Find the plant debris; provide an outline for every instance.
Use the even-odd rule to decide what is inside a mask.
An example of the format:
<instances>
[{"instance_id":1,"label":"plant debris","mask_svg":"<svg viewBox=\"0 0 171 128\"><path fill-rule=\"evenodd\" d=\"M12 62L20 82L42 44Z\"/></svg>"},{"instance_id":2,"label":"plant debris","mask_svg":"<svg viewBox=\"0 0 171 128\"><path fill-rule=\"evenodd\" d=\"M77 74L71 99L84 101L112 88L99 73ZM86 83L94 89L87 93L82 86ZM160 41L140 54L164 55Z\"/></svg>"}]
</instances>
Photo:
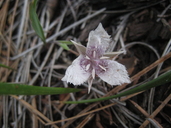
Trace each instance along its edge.
<instances>
[{"instance_id":1,"label":"plant debris","mask_svg":"<svg viewBox=\"0 0 171 128\"><path fill-rule=\"evenodd\" d=\"M67 67L77 58L78 54L73 45L67 45L67 49L61 48L60 40L65 41L76 40L86 46L89 32L93 30L101 23L112 39L108 52L123 50L125 53L116 56L115 60L125 65L132 79L132 83L113 87L96 77L92 84L92 91L87 95L87 83L81 84L84 86L76 86L83 90L75 93L53 95L21 96L9 95L11 96L0 96L0 127L8 128L41 128L45 127L64 128L80 128L84 127L97 128L131 128L156 127L171 128L171 106L171 94L171 83L167 83L147 91L132 95L96 103L86 104L65 104L59 101L71 101L91 99L118 94L152 80L164 73L171 70L171 59L159 59L171 52L171 4L169 0L163 0L159 1L155 0L129 0L125 1L121 0L114 1L106 0L50 0L38 1L36 11L46 39L46 44L44 45L40 38L36 34L31 25L29 18L29 6L31 1L25 0L17 0L13 1L7 0L2 0L0 3L0 64L16 70L10 70L0 66L0 82L7 82L19 83L47 87L68 87L75 88L74 84L68 84L61 80L64 76ZM147 66L149 70L146 70Z\"/></svg>"}]
</instances>

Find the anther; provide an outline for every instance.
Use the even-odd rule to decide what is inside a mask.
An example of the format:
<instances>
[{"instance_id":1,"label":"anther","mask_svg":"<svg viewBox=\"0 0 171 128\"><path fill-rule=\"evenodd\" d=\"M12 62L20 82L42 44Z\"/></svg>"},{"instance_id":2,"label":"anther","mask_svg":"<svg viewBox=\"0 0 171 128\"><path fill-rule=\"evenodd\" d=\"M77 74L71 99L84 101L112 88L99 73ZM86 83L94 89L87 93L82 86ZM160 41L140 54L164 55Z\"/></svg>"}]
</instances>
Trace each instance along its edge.
<instances>
[{"instance_id":1,"label":"anther","mask_svg":"<svg viewBox=\"0 0 171 128\"><path fill-rule=\"evenodd\" d=\"M93 69L92 72L92 77L94 80L95 76L95 69Z\"/></svg>"},{"instance_id":2,"label":"anther","mask_svg":"<svg viewBox=\"0 0 171 128\"><path fill-rule=\"evenodd\" d=\"M101 59L109 59L111 57L103 56L101 57L99 58Z\"/></svg>"},{"instance_id":3,"label":"anther","mask_svg":"<svg viewBox=\"0 0 171 128\"><path fill-rule=\"evenodd\" d=\"M96 51L93 51L93 58L97 57L96 56Z\"/></svg>"},{"instance_id":4,"label":"anther","mask_svg":"<svg viewBox=\"0 0 171 128\"><path fill-rule=\"evenodd\" d=\"M86 67L86 71L88 71L90 67L90 65L89 63Z\"/></svg>"},{"instance_id":5,"label":"anther","mask_svg":"<svg viewBox=\"0 0 171 128\"><path fill-rule=\"evenodd\" d=\"M89 60L91 59L87 56L85 57Z\"/></svg>"},{"instance_id":6,"label":"anther","mask_svg":"<svg viewBox=\"0 0 171 128\"><path fill-rule=\"evenodd\" d=\"M106 71L106 68L102 67L104 66L99 65L99 67L105 71Z\"/></svg>"}]
</instances>

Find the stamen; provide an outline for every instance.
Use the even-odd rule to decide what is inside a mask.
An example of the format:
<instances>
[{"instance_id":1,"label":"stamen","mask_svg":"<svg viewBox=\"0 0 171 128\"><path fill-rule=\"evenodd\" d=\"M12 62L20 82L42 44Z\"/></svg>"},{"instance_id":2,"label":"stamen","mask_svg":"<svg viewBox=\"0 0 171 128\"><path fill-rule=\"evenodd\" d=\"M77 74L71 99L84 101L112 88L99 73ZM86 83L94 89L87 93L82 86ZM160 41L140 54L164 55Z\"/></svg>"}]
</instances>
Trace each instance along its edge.
<instances>
[{"instance_id":1,"label":"stamen","mask_svg":"<svg viewBox=\"0 0 171 128\"><path fill-rule=\"evenodd\" d=\"M91 76L88 81L88 93L90 93L90 90L92 86L93 78Z\"/></svg>"},{"instance_id":2,"label":"stamen","mask_svg":"<svg viewBox=\"0 0 171 128\"><path fill-rule=\"evenodd\" d=\"M86 67L86 71L88 71L90 67L90 65L89 63Z\"/></svg>"},{"instance_id":3,"label":"stamen","mask_svg":"<svg viewBox=\"0 0 171 128\"><path fill-rule=\"evenodd\" d=\"M92 72L92 77L94 80L95 76L95 69L93 69Z\"/></svg>"},{"instance_id":4,"label":"stamen","mask_svg":"<svg viewBox=\"0 0 171 128\"><path fill-rule=\"evenodd\" d=\"M91 59L87 56L85 57L89 60Z\"/></svg>"},{"instance_id":5,"label":"stamen","mask_svg":"<svg viewBox=\"0 0 171 128\"><path fill-rule=\"evenodd\" d=\"M96 56L96 51L93 51L93 58L97 57Z\"/></svg>"},{"instance_id":6,"label":"stamen","mask_svg":"<svg viewBox=\"0 0 171 128\"><path fill-rule=\"evenodd\" d=\"M99 67L105 71L106 71L106 68L102 67L104 66L99 65Z\"/></svg>"},{"instance_id":7,"label":"stamen","mask_svg":"<svg viewBox=\"0 0 171 128\"><path fill-rule=\"evenodd\" d=\"M101 59L109 59L111 57L103 56L101 57L99 58Z\"/></svg>"}]
</instances>

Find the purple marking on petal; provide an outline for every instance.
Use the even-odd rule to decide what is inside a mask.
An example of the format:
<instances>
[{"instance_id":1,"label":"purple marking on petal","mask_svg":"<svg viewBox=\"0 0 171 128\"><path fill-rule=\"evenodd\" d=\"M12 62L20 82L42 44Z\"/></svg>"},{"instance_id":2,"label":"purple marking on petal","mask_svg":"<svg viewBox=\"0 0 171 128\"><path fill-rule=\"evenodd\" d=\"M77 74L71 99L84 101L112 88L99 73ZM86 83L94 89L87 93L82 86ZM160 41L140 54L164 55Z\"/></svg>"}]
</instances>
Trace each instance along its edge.
<instances>
[{"instance_id":1,"label":"purple marking on petal","mask_svg":"<svg viewBox=\"0 0 171 128\"><path fill-rule=\"evenodd\" d=\"M89 46L88 48L87 46L86 53L86 54L89 58L94 59L98 59L103 56L104 52L105 52L103 48L100 46Z\"/></svg>"},{"instance_id":2,"label":"purple marking on petal","mask_svg":"<svg viewBox=\"0 0 171 128\"><path fill-rule=\"evenodd\" d=\"M100 60L96 61L97 64L95 68L96 72L96 74L100 74L106 72L106 71L108 68L108 61L106 60ZM102 67L103 67L103 68L102 69Z\"/></svg>"},{"instance_id":3,"label":"purple marking on petal","mask_svg":"<svg viewBox=\"0 0 171 128\"><path fill-rule=\"evenodd\" d=\"M80 65L83 69L85 71L91 73L92 71L93 70L94 70L96 74L104 73L107 69L108 67L108 61L104 59L100 59L100 57L95 59L92 57L87 58L88 54L87 56L85 56L81 59L80 64Z\"/></svg>"},{"instance_id":4,"label":"purple marking on petal","mask_svg":"<svg viewBox=\"0 0 171 128\"><path fill-rule=\"evenodd\" d=\"M91 61L91 59L87 59L87 57L85 56L81 59L80 64L80 65L83 69L84 70L87 72L91 72L92 68Z\"/></svg>"}]
</instances>

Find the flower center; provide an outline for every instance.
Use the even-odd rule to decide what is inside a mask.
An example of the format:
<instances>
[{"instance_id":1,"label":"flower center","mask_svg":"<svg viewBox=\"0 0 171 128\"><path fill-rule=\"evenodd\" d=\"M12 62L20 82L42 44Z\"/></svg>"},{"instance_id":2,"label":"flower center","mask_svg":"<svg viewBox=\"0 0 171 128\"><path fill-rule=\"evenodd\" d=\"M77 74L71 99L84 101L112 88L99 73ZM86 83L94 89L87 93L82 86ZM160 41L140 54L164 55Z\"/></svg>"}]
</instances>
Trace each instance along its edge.
<instances>
[{"instance_id":1,"label":"flower center","mask_svg":"<svg viewBox=\"0 0 171 128\"><path fill-rule=\"evenodd\" d=\"M87 55L84 57L85 58L81 60L80 64L83 69L87 72L90 72L92 75L93 79L95 78L95 74L99 74L105 72L107 69L107 65L108 65L105 59L100 59L100 57L98 56L96 51L95 50L91 52L92 57L91 55L91 57Z\"/></svg>"}]
</instances>

